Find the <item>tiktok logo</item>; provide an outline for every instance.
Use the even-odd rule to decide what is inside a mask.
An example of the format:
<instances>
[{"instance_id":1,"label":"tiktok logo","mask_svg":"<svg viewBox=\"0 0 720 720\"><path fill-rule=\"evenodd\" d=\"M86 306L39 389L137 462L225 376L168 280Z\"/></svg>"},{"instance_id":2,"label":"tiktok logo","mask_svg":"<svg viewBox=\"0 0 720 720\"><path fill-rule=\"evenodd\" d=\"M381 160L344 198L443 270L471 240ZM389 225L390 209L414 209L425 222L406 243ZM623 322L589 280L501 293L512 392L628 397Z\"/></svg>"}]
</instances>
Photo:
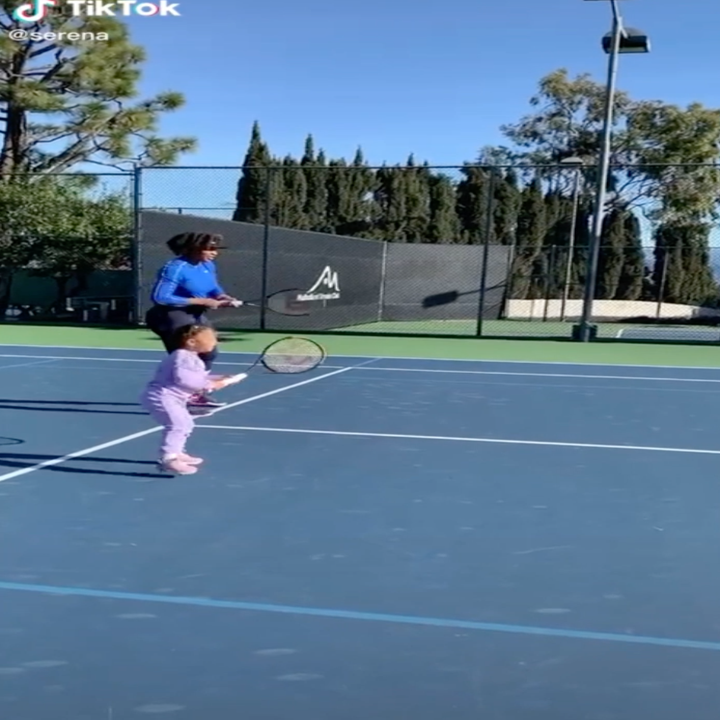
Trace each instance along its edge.
<instances>
[{"instance_id":1,"label":"tiktok logo","mask_svg":"<svg viewBox=\"0 0 720 720\"><path fill-rule=\"evenodd\" d=\"M22 22L31 23L37 22L43 19L48 14L49 8L57 6L58 0L31 0L31 2L20 6L12 12L12 16L14 20Z\"/></svg>"}]
</instances>

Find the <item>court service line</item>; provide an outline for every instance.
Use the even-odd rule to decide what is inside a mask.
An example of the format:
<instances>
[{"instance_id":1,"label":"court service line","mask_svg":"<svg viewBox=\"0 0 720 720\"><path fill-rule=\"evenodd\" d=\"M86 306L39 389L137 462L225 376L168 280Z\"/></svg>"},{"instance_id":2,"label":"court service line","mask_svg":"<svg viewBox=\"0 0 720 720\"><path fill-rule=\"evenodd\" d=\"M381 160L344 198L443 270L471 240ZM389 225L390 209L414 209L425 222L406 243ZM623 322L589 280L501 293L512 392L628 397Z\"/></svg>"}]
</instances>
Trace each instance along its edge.
<instances>
[{"instance_id":1,"label":"court service line","mask_svg":"<svg viewBox=\"0 0 720 720\"><path fill-rule=\"evenodd\" d=\"M151 434L161 430L160 425L151 428L61 456L44 461L35 465L17 470L0 476L0 482L31 473L46 468L56 466L76 458L83 457ZM211 415L276 395L289 390L308 385L333 376L355 369L355 367L346 367L272 390L231 403L215 410L205 416ZM372 358L362 365L372 362L380 358Z\"/></svg>"},{"instance_id":2,"label":"court service line","mask_svg":"<svg viewBox=\"0 0 720 720\"><path fill-rule=\"evenodd\" d=\"M605 380L704 383L720 384L720 379L706 378L683 378L659 376L633 376L566 373L552 373L473 370L395 367L376 366L372 367L339 365L323 365L322 368L333 369L351 368L374 372L381 371L405 373L423 373L434 374L527 377L591 379ZM75 361L156 364L157 359L147 359L107 357L30 355L0 354L0 358L23 358L28 359L43 358L49 361ZM252 362L237 362L218 361L214 365L223 366L241 366L252 365ZM17 367L14 365L6 367Z\"/></svg>"},{"instance_id":3,"label":"court service line","mask_svg":"<svg viewBox=\"0 0 720 720\"><path fill-rule=\"evenodd\" d=\"M399 368L375 366L362 368L363 371L380 371L426 373L474 375L529 377L560 378L596 379L611 380L623 380L703 383L720 383L720 379L702 378L683 378L656 376L632 376L562 373L517 372L503 371L459 370L437 369L407 368Z\"/></svg>"},{"instance_id":4,"label":"court service line","mask_svg":"<svg viewBox=\"0 0 720 720\"><path fill-rule=\"evenodd\" d=\"M539 446L596 449L695 454L714 455L720 455L720 450L627 445L549 441L448 436L384 433L360 432L287 428L256 427L252 426L229 426L209 424L197 424L198 428L221 430L316 435L341 436L348 437L417 440L474 443Z\"/></svg>"},{"instance_id":5,"label":"court service line","mask_svg":"<svg viewBox=\"0 0 720 720\"><path fill-rule=\"evenodd\" d=\"M674 365L626 363L569 361L525 360L477 358L436 358L418 355L414 356L383 356L387 360L400 360L416 362L435 362L526 365L581 367L604 367L686 370L720 371L720 366ZM153 348L134 348L110 346L34 345L10 343L0 343L0 348L4 347L11 348L58 349L67 350L92 350L100 352L114 351L127 352L154 352L160 354L164 351ZM332 357L360 360L367 359L376 359L378 356L350 355L331 353ZM223 350L223 355L257 356L258 351L237 351ZM422 339L432 341L438 339L443 339L441 335ZM334 337L357 337L351 334L341 334ZM373 336L371 339L382 341L382 337ZM476 340L479 339L469 335L466 340ZM494 339L508 340L510 338L489 338ZM713 347L712 343L708 342L708 347ZM399 336L387 336L395 339Z\"/></svg>"},{"instance_id":6,"label":"court service line","mask_svg":"<svg viewBox=\"0 0 720 720\"><path fill-rule=\"evenodd\" d=\"M590 631L442 618L359 611L213 599L209 598L138 593L71 587L16 583L0 581L0 590L51 595L119 600L180 606L279 614L405 625L433 627L477 631L598 641L712 651L720 651L720 642Z\"/></svg>"}]
</instances>

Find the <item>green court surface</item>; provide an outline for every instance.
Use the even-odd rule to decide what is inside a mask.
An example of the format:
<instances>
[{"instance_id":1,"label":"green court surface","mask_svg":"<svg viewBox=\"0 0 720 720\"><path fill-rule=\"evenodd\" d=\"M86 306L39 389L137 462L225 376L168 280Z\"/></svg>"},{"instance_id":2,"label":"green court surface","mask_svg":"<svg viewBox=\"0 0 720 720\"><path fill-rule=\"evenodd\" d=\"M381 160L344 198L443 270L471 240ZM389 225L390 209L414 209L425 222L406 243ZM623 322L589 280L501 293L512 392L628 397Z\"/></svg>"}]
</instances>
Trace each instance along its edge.
<instances>
[{"instance_id":1,"label":"green court surface","mask_svg":"<svg viewBox=\"0 0 720 720\"><path fill-rule=\"evenodd\" d=\"M399 357L468 360L474 359L508 361L602 364L707 367L720 367L720 348L716 345L694 345L609 342L577 343L568 339L550 340L529 339L421 338L390 336L371 337L350 334L308 335L326 347L329 355L380 357ZM161 347L157 338L142 328L118 329L0 324L0 345L59 347L116 348L157 350ZM223 351L248 352L259 351L273 339L287 335L251 332L226 332L221 334Z\"/></svg>"}]
</instances>

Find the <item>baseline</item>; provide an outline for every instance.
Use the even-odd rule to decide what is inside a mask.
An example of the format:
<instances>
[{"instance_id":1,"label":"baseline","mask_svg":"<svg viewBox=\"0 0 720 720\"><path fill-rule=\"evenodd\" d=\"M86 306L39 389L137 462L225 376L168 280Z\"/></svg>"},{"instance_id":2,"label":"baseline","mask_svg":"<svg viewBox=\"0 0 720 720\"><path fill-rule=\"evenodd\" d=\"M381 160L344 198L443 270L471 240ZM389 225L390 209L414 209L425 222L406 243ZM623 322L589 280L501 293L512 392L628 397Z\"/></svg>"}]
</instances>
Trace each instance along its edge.
<instances>
[{"instance_id":1,"label":"baseline","mask_svg":"<svg viewBox=\"0 0 720 720\"><path fill-rule=\"evenodd\" d=\"M676 448L649 446L627 445L549 441L451 436L422 435L394 433L380 433L348 431L261 427L251 426L230 426L210 424L198 424L196 428L218 430L278 433L388 439L435 441L534 446L576 448L608 450L621 450L709 455L720 455L720 450L687 448Z\"/></svg>"}]
</instances>

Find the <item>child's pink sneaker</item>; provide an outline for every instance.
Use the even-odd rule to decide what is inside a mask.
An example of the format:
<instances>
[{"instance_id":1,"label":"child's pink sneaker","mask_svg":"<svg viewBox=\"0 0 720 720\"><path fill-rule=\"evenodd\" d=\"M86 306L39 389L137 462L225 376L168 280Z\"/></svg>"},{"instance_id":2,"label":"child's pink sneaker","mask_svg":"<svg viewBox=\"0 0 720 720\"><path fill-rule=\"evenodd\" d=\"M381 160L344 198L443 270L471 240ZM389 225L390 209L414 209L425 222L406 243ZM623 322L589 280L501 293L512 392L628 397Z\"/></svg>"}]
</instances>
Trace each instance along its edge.
<instances>
[{"instance_id":1,"label":"child's pink sneaker","mask_svg":"<svg viewBox=\"0 0 720 720\"><path fill-rule=\"evenodd\" d=\"M180 456L172 458L166 458L160 461L161 469L169 473L180 475L188 475L195 474L198 470L198 468L182 460Z\"/></svg>"},{"instance_id":2,"label":"child's pink sneaker","mask_svg":"<svg viewBox=\"0 0 720 720\"><path fill-rule=\"evenodd\" d=\"M182 453L177 457L180 461L188 465L195 466L202 464L205 461L201 458L192 456L186 453Z\"/></svg>"}]
</instances>

